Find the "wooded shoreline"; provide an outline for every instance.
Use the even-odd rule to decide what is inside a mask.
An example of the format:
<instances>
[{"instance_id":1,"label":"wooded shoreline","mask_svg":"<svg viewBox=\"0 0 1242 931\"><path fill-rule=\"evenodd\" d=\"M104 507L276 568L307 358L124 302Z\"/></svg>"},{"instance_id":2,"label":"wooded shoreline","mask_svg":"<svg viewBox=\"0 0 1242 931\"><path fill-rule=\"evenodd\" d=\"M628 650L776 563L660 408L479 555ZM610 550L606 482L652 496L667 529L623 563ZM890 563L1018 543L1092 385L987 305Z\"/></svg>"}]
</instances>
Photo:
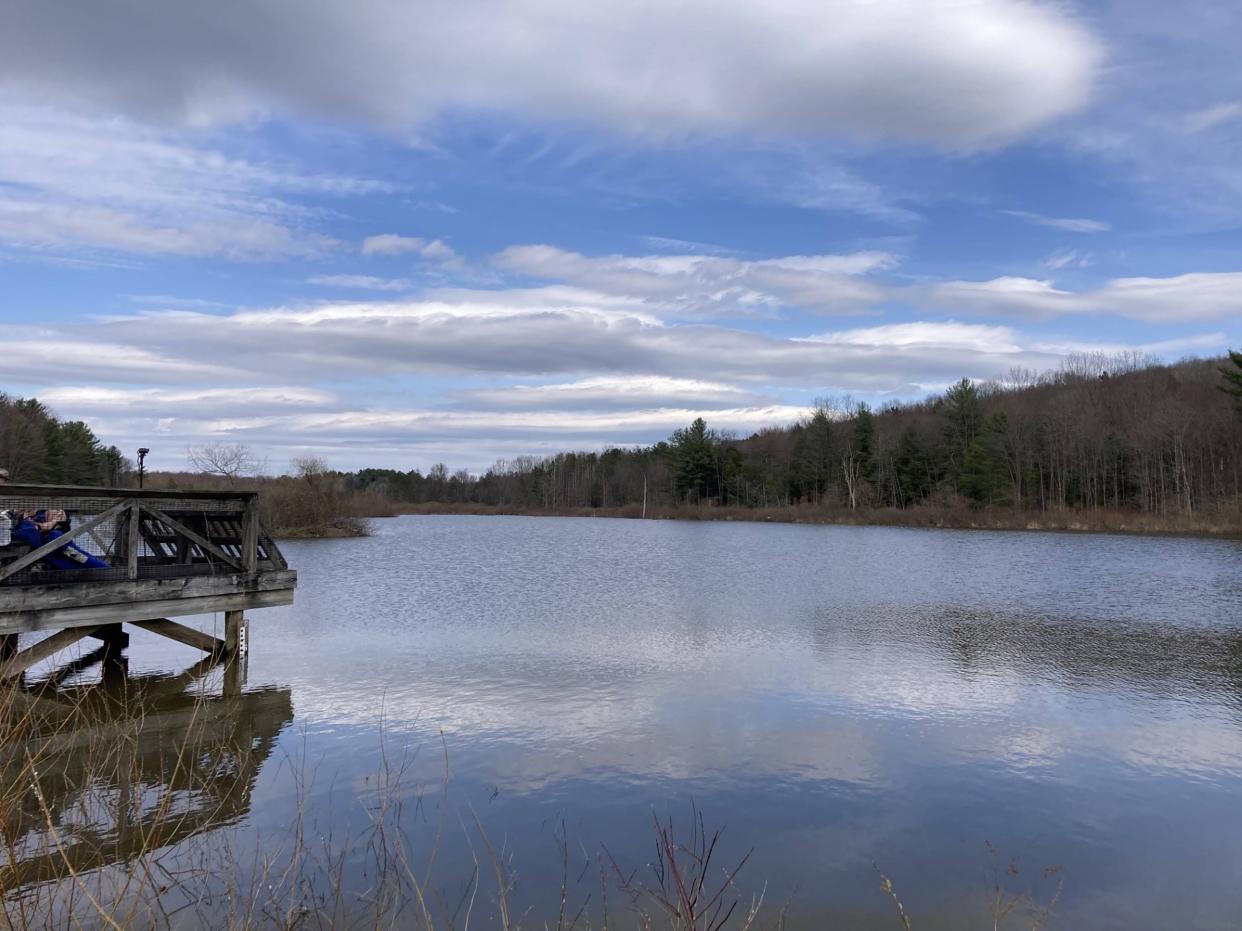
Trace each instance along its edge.
<instances>
[{"instance_id":1,"label":"wooded shoreline","mask_svg":"<svg viewBox=\"0 0 1242 931\"><path fill-rule=\"evenodd\" d=\"M930 507L892 508L851 511L798 506L759 508L711 506L662 506L648 509L647 520L709 521L921 528L938 529L991 530L1177 536L1242 540L1242 514L1158 515L1113 510L1081 511L1015 512L1007 508L961 509ZM481 516L586 517L643 520L641 506L627 505L616 507L541 509L467 503L396 504L389 516L409 515L442 516L458 515Z\"/></svg>"}]
</instances>

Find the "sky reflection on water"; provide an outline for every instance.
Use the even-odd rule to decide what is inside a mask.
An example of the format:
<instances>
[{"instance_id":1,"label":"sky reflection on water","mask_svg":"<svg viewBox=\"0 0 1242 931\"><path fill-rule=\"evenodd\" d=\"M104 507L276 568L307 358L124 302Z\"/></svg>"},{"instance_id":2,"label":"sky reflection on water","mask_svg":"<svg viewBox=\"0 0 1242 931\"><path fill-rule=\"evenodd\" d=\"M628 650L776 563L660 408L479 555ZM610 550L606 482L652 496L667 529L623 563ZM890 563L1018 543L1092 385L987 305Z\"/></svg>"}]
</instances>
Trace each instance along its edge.
<instances>
[{"instance_id":1,"label":"sky reflection on water","mask_svg":"<svg viewBox=\"0 0 1242 931\"><path fill-rule=\"evenodd\" d=\"M570 519L431 517L379 521L373 539L287 545L301 581L296 605L253 614L250 683L291 689L294 717L256 783L250 816L236 830L271 838L288 825L292 761L308 763L317 774L307 802L321 825L356 819L343 789L365 790L377 764L381 715L387 748L416 747L415 776L433 786L448 750L456 811L473 804L493 835L505 837L520 872L518 899L540 914L554 902L560 870L553 829L563 819L580 859L604 843L619 858L641 863L650 855L650 813L684 813L692 803L724 830L730 857L755 846L746 888L768 887L769 902L792 901L791 919L811 927L848 914L850 927L893 926L872 863L893 877L923 927L964 927L986 891L987 843L1020 862L1036 887L1041 867L1062 864L1067 881L1056 927L1234 927L1241 912L1242 801L1242 546L1232 542L1123 537ZM134 637L133 668L171 666L179 648ZM465 845L453 839L446 850L446 877L468 861Z\"/></svg>"}]
</instances>

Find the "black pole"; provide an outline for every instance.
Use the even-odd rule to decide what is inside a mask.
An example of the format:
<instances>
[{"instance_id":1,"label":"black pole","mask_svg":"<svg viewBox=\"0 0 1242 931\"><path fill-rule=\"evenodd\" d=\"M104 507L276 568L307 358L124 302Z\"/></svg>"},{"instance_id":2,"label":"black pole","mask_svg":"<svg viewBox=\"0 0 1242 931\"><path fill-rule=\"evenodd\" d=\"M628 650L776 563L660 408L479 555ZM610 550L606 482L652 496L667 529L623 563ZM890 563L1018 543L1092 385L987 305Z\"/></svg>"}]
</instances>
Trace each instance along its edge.
<instances>
[{"instance_id":1,"label":"black pole","mask_svg":"<svg viewBox=\"0 0 1242 931\"><path fill-rule=\"evenodd\" d=\"M139 464L138 476L139 480L139 489L143 488L144 482L145 468L144 464L145 456L150 452L149 448L139 448L137 452Z\"/></svg>"}]
</instances>

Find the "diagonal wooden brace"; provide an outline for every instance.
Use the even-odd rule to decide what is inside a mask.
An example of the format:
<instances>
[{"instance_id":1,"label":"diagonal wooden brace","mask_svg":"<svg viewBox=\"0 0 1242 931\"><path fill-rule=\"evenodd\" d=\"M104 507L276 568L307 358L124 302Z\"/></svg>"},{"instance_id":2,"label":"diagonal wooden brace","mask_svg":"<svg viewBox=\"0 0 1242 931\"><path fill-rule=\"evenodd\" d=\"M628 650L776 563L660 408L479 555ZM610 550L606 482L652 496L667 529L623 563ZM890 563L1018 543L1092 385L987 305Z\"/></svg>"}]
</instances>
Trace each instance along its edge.
<instances>
[{"instance_id":1,"label":"diagonal wooden brace","mask_svg":"<svg viewBox=\"0 0 1242 931\"><path fill-rule=\"evenodd\" d=\"M0 664L0 680L13 678L45 659L78 641L95 633L99 628L95 626L86 626L66 629L52 635L19 652L4 662Z\"/></svg>"}]
</instances>

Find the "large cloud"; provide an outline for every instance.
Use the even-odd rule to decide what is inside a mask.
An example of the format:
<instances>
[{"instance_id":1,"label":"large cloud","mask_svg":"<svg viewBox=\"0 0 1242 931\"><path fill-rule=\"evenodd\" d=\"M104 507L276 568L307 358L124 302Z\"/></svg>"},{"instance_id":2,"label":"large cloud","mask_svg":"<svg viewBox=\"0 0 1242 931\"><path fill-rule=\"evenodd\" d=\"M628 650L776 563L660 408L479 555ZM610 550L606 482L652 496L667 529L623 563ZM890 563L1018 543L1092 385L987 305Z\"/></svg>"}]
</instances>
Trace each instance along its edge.
<instances>
[{"instance_id":1,"label":"large cloud","mask_svg":"<svg viewBox=\"0 0 1242 931\"><path fill-rule=\"evenodd\" d=\"M638 0L591 4L536 0L302 2L298 0L243 0L221 7L181 0L112 4L105 9L88 0L59 3L21 2L0 33L0 87L51 99L203 124L248 119L290 109L403 130L446 110L500 111L592 123L658 137L698 132L850 133L857 136L926 140L962 149L1009 140L1080 106L1088 93L1099 52L1088 32L1056 5L1019 0L797 0L689 0L677 4Z\"/></svg>"},{"instance_id":2,"label":"large cloud","mask_svg":"<svg viewBox=\"0 0 1242 931\"><path fill-rule=\"evenodd\" d=\"M277 465L307 450L326 455L341 467L371 464L427 465L441 459L477 470L498 457L658 440L696 416L705 416L713 426L743 432L796 419L809 397L837 391L904 397L936 389L961 377L988 378L1016 369L1047 369L1077 350L1179 347L1104 346L1036 338L1007 326L929 321L834 330L796 339L707 323L677 324L646 312L642 302L568 287L515 291L459 291L397 302L338 303L222 313L162 311L68 327L6 332L9 358L36 360L17 374L65 416L87 418L108 441L178 450L209 437L247 441ZM177 390L90 385L89 380L151 385L179 383ZM48 359L88 361L70 378ZM318 388L288 388L301 382ZM227 358L228 371L214 366Z\"/></svg>"},{"instance_id":3,"label":"large cloud","mask_svg":"<svg viewBox=\"0 0 1242 931\"><path fill-rule=\"evenodd\" d=\"M159 355L176 353L194 359L226 358L266 379L324 378L406 374L542 376L606 374L657 375L715 381L845 386L851 389L884 391L914 382L938 384L966 375L985 378L1018 365L1041 368L1057 363L1057 354L1021 346L1019 336L1004 328L925 323L920 341L892 339L882 327L871 340L794 339L706 323L673 325L611 295L551 289L520 292L463 291L433 300L325 304L310 307L239 311L229 315L184 312L150 313L106 323L99 333L110 341L130 342ZM968 346L961 338L966 331L976 334Z\"/></svg>"}]
</instances>

